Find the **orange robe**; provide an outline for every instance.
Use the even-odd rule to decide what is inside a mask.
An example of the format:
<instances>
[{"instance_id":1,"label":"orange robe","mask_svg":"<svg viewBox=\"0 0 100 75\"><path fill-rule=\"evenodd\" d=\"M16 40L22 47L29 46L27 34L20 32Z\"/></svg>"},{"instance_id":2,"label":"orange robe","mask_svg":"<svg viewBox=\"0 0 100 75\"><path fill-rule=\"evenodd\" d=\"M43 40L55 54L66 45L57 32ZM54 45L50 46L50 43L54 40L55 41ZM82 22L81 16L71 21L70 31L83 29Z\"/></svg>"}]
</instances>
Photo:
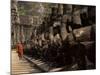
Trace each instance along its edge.
<instances>
[{"instance_id":1,"label":"orange robe","mask_svg":"<svg viewBox=\"0 0 100 75\"><path fill-rule=\"evenodd\" d=\"M17 44L17 49L18 55L21 59L23 55L23 45L21 44Z\"/></svg>"}]
</instances>

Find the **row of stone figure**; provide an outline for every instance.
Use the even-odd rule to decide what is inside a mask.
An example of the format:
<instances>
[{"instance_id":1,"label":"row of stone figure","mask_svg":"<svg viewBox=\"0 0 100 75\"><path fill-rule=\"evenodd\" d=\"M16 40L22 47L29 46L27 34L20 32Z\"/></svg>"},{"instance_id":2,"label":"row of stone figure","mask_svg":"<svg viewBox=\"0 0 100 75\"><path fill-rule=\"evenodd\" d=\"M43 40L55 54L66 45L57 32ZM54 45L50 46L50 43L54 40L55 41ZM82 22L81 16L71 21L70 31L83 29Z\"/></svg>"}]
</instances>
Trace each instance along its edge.
<instances>
[{"instance_id":1,"label":"row of stone figure","mask_svg":"<svg viewBox=\"0 0 100 75\"><path fill-rule=\"evenodd\" d=\"M79 41L76 41L73 37L72 33L69 33L69 34L65 40L63 41L61 38L57 39L55 40L57 41L52 41L47 39L43 40L37 38L35 41L31 41L29 42L30 46L31 47L27 46L24 51L25 54L30 56L33 57L40 58L45 61L48 62L50 62L58 65L55 66L60 66L69 65L73 63L77 63L80 69L86 69L86 56L94 65L93 69L94 67L95 69L95 39L93 38L94 33L94 29L93 31L94 26L87 26L89 27L85 27L77 31L79 31L83 29L83 31L90 32L91 33L85 33L87 34L85 35L84 34L85 32L83 34L84 36L80 37L83 38L85 38L85 40L84 42L82 39L83 43ZM40 40L42 44L42 45L39 44ZM90 34L90 35L88 35L88 36L86 35L88 34ZM91 38L87 37L90 36L90 37ZM37 41L37 43L34 42ZM60 34L55 34L58 35ZM86 37L88 38L87 40ZM93 34L92 36L91 34ZM88 40L89 38L90 40ZM28 44L27 42L26 44ZM87 30L84 30L85 29ZM76 38L77 40L77 37Z\"/></svg>"}]
</instances>

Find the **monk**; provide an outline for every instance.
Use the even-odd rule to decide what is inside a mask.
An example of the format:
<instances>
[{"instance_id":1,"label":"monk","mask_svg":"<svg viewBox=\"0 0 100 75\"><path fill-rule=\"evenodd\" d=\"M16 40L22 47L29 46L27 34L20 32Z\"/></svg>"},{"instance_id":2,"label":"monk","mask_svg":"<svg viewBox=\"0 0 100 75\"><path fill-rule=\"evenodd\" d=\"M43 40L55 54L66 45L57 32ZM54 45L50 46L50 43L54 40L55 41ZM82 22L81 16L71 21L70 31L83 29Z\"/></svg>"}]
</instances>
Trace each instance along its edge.
<instances>
[{"instance_id":1,"label":"monk","mask_svg":"<svg viewBox=\"0 0 100 75\"><path fill-rule=\"evenodd\" d=\"M19 59L22 59L23 57L23 48L24 50L22 43L20 41L17 45L17 51Z\"/></svg>"}]
</instances>

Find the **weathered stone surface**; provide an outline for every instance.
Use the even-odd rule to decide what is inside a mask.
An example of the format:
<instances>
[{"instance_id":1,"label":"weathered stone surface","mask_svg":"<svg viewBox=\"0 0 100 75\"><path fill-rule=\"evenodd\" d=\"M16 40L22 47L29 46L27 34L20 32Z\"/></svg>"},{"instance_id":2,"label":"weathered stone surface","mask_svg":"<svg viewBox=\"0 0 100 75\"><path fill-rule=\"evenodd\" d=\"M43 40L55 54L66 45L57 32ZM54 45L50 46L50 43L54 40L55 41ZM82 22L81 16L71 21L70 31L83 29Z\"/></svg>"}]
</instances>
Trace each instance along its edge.
<instances>
[{"instance_id":1,"label":"weathered stone surface","mask_svg":"<svg viewBox=\"0 0 100 75\"><path fill-rule=\"evenodd\" d=\"M32 25L33 21L33 17L29 16L19 16L20 20L20 24L23 25Z\"/></svg>"},{"instance_id":2,"label":"weathered stone surface","mask_svg":"<svg viewBox=\"0 0 100 75\"><path fill-rule=\"evenodd\" d=\"M76 40L81 41L91 41L91 36L92 38L91 31L92 27L94 28L94 31L93 36L95 33L95 26L90 26L86 26L88 27L84 27L82 28L76 29L73 31L75 35L76 39Z\"/></svg>"},{"instance_id":3,"label":"weathered stone surface","mask_svg":"<svg viewBox=\"0 0 100 75\"><path fill-rule=\"evenodd\" d=\"M53 33L53 28L52 25L49 29L49 37L52 42L53 40L53 36L54 38Z\"/></svg>"},{"instance_id":4,"label":"weathered stone surface","mask_svg":"<svg viewBox=\"0 0 100 75\"><path fill-rule=\"evenodd\" d=\"M62 40L65 40L68 34L67 30L66 29L66 24L63 23L61 27L61 36Z\"/></svg>"},{"instance_id":5,"label":"weathered stone surface","mask_svg":"<svg viewBox=\"0 0 100 75\"><path fill-rule=\"evenodd\" d=\"M73 23L76 24L77 24L81 25L81 21L80 14L80 10L75 11L73 13L73 17L72 15L73 19Z\"/></svg>"}]
</instances>

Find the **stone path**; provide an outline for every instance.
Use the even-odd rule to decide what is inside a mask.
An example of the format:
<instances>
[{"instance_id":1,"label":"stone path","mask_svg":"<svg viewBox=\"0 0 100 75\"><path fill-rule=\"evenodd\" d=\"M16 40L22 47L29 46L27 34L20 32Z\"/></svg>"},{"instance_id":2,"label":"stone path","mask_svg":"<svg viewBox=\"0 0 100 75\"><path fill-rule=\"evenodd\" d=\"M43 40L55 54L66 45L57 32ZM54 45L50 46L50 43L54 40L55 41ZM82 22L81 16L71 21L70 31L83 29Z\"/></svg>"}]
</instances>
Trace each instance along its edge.
<instances>
[{"instance_id":1,"label":"stone path","mask_svg":"<svg viewBox=\"0 0 100 75\"><path fill-rule=\"evenodd\" d=\"M17 51L12 51L12 61L11 66L12 64L11 69L11 74L14 75L19 75L33 73L37 73L42 72L40 70L35 67L35 66L30 64L29 62L28 64L28 61L24 59L23 60L19 60L18 56L16 52Z\"/></svg>"}]
</instances>

